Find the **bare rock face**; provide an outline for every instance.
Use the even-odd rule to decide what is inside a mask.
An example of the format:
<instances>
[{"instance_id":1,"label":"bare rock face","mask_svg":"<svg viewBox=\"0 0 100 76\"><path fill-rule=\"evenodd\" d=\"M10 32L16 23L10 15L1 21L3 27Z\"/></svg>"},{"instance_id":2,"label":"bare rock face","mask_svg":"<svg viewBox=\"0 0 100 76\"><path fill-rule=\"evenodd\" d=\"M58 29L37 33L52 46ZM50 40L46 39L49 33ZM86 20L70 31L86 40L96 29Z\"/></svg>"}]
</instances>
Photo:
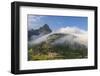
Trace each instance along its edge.
<instances>
[{"instance_id":1,"label":"bare rock face","mask_svg":"<svg viewBox=\"0 0 100 76\"><path fill-rule=\"evenodd\" d=\"M43 27L40 27L38 31L41 33L46 34L48 34L52 32L52 31L46 23Z\"/></svg>"},{"instance_id":2,"label":"bare rock face","mask_svg":"<svg viewBox=\"0 0 100 76\"><path fill-rule=\"evenodd\" d=\"M40 37L47 34L51 33L53 31L49 28L48 24L44 24L43 26L38 29L34 30L35 29L28 30L28 40L29 40Z\"/></svg>"}]
</instances>

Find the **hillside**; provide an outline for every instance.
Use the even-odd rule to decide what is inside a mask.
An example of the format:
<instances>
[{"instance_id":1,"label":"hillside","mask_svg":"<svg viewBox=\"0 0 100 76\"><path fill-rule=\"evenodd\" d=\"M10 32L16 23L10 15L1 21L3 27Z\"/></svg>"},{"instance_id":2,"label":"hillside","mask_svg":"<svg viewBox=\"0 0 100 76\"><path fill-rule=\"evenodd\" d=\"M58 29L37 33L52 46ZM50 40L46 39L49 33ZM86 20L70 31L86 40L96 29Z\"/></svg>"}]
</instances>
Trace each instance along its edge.
<instances>
[{"instance_id":1,"label":"hillside","mask_svg":"<svg viewBox=\"0 0 100 76\"><path fill-rule=\"evenodd\" d=\"M50 60L54 59L52 60L59 59L73 59L86 58L88 57L87 46L88 45L87 42L87 34L85 32L75 28L67 28L67 30L62 31L62 29L58 30L55 32L46 33L34 40L34 38L28 42L28 60Z\"/></svg>"}]
</instances>

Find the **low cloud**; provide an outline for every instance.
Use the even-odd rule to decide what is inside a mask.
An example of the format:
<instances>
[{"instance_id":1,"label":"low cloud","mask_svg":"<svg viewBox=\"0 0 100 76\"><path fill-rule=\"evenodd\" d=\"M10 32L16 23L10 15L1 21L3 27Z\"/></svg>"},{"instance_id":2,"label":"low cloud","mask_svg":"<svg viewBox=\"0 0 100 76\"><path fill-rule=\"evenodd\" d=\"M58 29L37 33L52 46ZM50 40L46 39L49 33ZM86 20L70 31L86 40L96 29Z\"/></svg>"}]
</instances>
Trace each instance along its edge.
<instances>
[{"instance_id":1,"label":"low cloud","mask_svg":"<svg viewBox=\"0 0 100 76\"><path fill-rule=\"evenodd\" d=\"M62 41L62 40L66 41L67 38L67 41L71 42L75 41L73 42L78 42L79 43L87 46L88 44L88 32L79 28L75 27L64 27L66 28L62 28L58 30L58 32L72 35L73 36L67 36L65 37L61 40L58 41ZM77 37L72 37L75 36Z\"/></svg>"},{"instance_id":2,"label":"low cloud","mask_svg":"<svg viewBox=\"0 0 100 76\"><path fill-rule=\"evenodd\" d=\"M61 28L56 31L46 35L42 36L39 38L35 40L29 41L29 46L33 46L34 44L38 44L47 40L47 37L53 34L60 33L65 34L67 35L59 39L55 40L54 44L55 43L56 44L63 43L61 44L66 43L66 44L69 43L74 44L72 43L76 42L80 44L84 44L82 45L88 46L88 32L79 28L75 27L64 27L66 28Z\"/></svg>"},{"instance_id":3,"label":"low cloud","mask_svg":"<svg viewBox=\"0 0 100 76\"><path fill-rule=\"evenodd\" d=\"M65 27L60 29L56 32L65 33L76 34L80 34L87 33L87 32L79 28L75 27Z\"/></svg>"}]
</instances>

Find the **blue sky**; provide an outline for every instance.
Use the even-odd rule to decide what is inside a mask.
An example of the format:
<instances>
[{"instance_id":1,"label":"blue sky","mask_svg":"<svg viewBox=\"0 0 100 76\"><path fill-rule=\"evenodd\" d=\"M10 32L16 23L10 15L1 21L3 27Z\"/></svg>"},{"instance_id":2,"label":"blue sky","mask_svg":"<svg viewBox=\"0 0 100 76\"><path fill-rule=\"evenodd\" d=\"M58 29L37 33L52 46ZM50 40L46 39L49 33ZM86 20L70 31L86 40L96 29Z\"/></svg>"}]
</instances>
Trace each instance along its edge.
<instances>
[{"instance_id":1,"label":"blue sky","mask_svg":"<svg viewBox=\"0 0 100 76\"><path fill-rule=\"evenodd\" d=\"M37 29L41 27L45 24L48 24L50 28L54 31L63 27L68 27L66 26L71 27L76 27L87 31L88 27L87 29L88 25L88 17L84 17L74 16L51 16L47 15L49 16L45 15L30 15L26 16L28 17L28 29L33 29L31 28L36 29Z\"/></svg>"}]
</instances>

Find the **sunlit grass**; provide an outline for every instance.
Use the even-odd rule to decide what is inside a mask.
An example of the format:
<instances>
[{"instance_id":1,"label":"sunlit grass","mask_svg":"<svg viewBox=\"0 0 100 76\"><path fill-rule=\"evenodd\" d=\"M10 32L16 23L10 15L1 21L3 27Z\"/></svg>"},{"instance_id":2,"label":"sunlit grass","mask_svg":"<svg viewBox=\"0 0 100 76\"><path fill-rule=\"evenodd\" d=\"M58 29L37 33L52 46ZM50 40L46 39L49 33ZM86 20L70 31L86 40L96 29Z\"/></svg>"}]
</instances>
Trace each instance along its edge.
<instances>
[{"instance_id":1,"label":"sunlit grass","mask_svg":"<svg viewBox=\"0 0 100 76\"><path fill-rule=\"evenodd\" d=\"M28 60L48 60L63 59L74 59L87 58L87 53L88 55L87 48L81 48L73 49L67 46L61 45L63 46L59 45L61 46L53 46L46 43L41 43L43 44L33 46L33 47L28 49Z\"/></svg>"}]
</instances>

